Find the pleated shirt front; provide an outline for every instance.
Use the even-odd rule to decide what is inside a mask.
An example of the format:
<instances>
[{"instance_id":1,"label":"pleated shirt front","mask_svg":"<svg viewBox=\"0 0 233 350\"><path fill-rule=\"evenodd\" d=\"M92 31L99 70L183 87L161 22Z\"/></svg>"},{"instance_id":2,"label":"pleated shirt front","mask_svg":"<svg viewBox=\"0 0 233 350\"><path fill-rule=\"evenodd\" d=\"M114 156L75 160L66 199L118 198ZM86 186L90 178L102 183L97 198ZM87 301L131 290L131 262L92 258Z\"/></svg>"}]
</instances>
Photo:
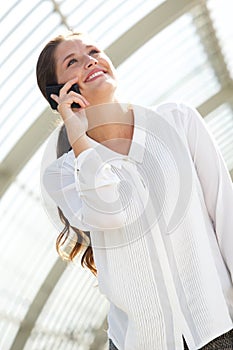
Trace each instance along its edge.
<instances>
[{"instance_id":1,"label":"pleated shirt front","mask_svg":"<svg viewBox=\"0 0 233 350\"><path fill-rule=\"evenodd\" d=\"M53 200L61 209L72 225L86 231L90 231L94 257L98 272L98 282L100 290L108 299L110 303L108 318L108 334L119 350L179 350L183 349L182 334L191 350L196 350L232 328L233 310L233 189L230 176L216 143L208 131L204 122L196 110L183 104L165 103L153 109L133 105L134 117L134 133L128 156L122 155L90 139L92 147L75 158L72 150L51 164L46 170L43 177L44 186Z\"/></svg>"}]
</instances>

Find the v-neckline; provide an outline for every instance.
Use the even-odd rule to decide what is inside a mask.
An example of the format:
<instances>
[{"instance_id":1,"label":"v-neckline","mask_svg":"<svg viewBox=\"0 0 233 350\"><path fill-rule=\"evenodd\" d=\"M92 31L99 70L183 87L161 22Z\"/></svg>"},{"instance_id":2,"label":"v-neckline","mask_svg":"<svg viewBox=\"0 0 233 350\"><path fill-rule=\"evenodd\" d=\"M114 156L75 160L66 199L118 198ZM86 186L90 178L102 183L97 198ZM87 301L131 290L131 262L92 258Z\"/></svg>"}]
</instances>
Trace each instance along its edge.
<instances>
[{"instance_id":1,"label":"v-neckline","mask_svg":"<svg viewBox=\"0 0 233 350\"><path fill-rule=\"evenodd\" d=\"M145 146L146 131L145 118L145 108L141 107L133 106L132 107L134 118L134 124L133 133L129 150L127 155L118 152L113 150L89 137L88 138L91 144L94 148L98 147L108 158L129 159L134 160L137 162L142 162L144 154Z\"/></svg>"}]
</instances>

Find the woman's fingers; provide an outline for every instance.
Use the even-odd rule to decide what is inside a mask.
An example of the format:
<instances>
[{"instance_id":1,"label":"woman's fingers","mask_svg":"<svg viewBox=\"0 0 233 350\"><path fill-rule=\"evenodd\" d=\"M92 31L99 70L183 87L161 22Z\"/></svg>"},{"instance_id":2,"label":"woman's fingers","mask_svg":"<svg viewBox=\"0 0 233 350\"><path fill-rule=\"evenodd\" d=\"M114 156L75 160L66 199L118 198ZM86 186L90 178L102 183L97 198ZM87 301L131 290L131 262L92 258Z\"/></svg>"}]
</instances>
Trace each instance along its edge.
<instances>
[{"instance_id":1,"label":"woman's fingers","mask_svg":"<svg viewBox=\"0 0 233 350\"><path fill-rule=\"evenodd\" d=\"M73 98L73 102L76 102L80 104L80 106L82 102L83 106L82 107L84 108L90 105L89 103L85 98L85 97L80 94L75 93L77 92L71 91L68 93L68 97L69 96Z\"/></svg>"},{"instance_id":2,"label":"woman's fingers","mask_svg":"<svg viewBox=\"0 0 233 350\"><path fill-rule=\"evenodd\" d=\"M58 109L59 109L63 106L69 108L71 108L72 103L74 103L74 102L79 104L81 108L85 108L89 106L89 104L87 100L83 97L74 92L70 92L70 93L61 97L56 96L58 95L51 94L51 98L53 98L58 104Z\"/></svg>"},{"instance_id":3,"label":"woman's fingers","mask_svg":"<svg viewBox=\"0 0 233 350\"><path fill-rule=\"evenodd\" d=\"M67 93L74 84L78 84L78 78L76 77L73 79L72 79L65 83L63 87L61 88L60 93Z\"/></svg>"},{"instance_id":4,"label":"woman's fingers","mask_svg":"<svg viewBox=\"0 0 233 350\"><path fill-rule=\"evenodd\" d=\"M86 100L84 96L77 92L72 90L71 89L74 84L77 84L77 77L69 81L60 89L59 96L52 94L51 93L51 97L58 103L59 112L60 111L62 106L66 107L71 108L72 103L76 103L80 105L81 108L85 108L89 106L89 102Z\"/></svg>"}]
</instances>

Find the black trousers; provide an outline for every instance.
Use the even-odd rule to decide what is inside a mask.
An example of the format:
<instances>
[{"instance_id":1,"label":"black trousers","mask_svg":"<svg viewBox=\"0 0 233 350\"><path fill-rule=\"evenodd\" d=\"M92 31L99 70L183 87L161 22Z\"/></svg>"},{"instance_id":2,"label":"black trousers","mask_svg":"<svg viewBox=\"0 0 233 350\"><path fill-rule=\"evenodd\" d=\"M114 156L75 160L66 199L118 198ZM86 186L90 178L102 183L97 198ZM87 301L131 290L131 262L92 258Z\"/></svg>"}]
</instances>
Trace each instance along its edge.
<instances>
[{"instance_id":1,"label":"black trousers","mask_svg":"<svg viewBox=\"0 0 233 350\"><path fill-rule=\"evenodd\" d=\"M232 330L224 334L213 340L209 343L200 349L198 350L233 350L233 328ZM110 338L109 343L109 350L118 350ZM183 338L184 346L184 350L189 350L189 349L184 339Z\"/></svg>"}]
</instances>

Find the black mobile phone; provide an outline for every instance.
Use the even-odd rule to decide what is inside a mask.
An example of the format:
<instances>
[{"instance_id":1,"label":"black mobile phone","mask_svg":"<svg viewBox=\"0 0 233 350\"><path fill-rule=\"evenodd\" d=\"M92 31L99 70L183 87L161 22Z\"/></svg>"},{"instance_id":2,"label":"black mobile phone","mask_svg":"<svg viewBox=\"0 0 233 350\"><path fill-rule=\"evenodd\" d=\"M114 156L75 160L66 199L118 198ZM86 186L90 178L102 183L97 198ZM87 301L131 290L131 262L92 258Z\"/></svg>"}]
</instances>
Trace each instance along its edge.
<instances>
[{"instance_id":1,"label":"black mobile phone","mask_svg":"<svg viewBox=\"0 0 233 350\"><path fill-rule=\"evenodd\" d=\"M60 89L65 85L63 84L59 84L55 85L50 85L46 86L46 93L48 101L52 109L57 110L57 107L58 105L56 101L52 99L50 95L53 94L59 95L59 93ZM80 94L80 90L79 89L78 84L74 84L68 91L73 91ZM80 108L81 106L77 103L73 102L71 106L73 108Z\"/></svg>"}]
</instances>

